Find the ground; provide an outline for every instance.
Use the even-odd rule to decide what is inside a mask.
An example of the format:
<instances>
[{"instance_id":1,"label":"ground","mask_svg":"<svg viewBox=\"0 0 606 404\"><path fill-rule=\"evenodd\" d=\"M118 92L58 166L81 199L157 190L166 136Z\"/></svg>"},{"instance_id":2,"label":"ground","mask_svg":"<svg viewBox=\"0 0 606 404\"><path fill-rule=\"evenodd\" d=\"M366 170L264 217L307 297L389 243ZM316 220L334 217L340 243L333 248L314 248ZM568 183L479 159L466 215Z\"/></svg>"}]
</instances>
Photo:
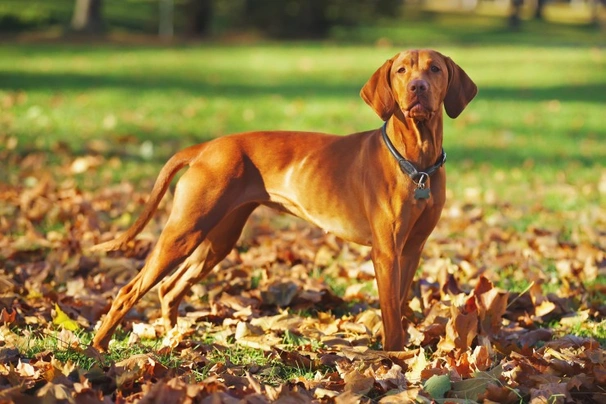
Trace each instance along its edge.
<instances>
[{"instance_id":1,"label":"ground","mask_svg":"<svg viewBox=\"0 0 606 404\"><path fill-rule=\"evenodd\" d=\"M390 27L356 31L357 43L292 43L139 45L102 42L93 46L70 43L5 43L0 45L0 263L0 398L18 401L34 396L75 401L130 401L154 397L168 402L212 400L224 402L243 397L260 402L281 400L389 402L415 401L603 402L605 397L606 291L606 183L603 112L606 93L604 38L582 28L531 25L516 37L484 24L444 23L441 29L451 37L431 36L424 26ZM160 166L175 149L229 133L255 129L301 129L344 134L379 127L381 123L357 95L360 88L377 67L399 50L420 45L437 48L460 64L479 86L479 94L459 119L445 121L448 186L447 206L424 251L411 298L410 341L404 352L382 352L376 287L368 249L349 244L297 220L262 210L253 217L235 251L185 298L178 328L164 331L155 321L160 314L156 293L149 293L123 323L107 355L88 348L95 326L117 292L140 269L170 210L170 191L152 222L129 250L105 256L89 254L87 248L124 230L140 211Z\"/></svg>"}]
</instances>

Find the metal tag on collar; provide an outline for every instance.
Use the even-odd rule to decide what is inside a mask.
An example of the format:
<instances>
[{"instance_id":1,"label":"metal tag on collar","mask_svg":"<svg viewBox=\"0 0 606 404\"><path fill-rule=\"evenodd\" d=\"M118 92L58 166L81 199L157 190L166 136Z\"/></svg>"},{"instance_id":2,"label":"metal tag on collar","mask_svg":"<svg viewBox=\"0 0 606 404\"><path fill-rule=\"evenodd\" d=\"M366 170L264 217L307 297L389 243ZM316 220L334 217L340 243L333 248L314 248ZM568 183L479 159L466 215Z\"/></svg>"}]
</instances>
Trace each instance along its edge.
<instances>
[{"instance_id":1,"label":"metal tag on collar","mask_svg":"<svg viewBox=\"0 0 606 404\"><path fill-rule=\"evenodd\" d=\"M430 197L430 189L428 188L416 188L414 193L414 197L416 200L429 199Z\"/></svg>"},{"instance_id":2,"label":"metal tag on collar","mask_svg":"<svg viewBox=\"0 0 606 404\"><path fill-rule=\"evenodd\" d=\"M430 190L426 185L427 179L428 181L429 176L427 173L421 172L419 174L419 179L417 183L416 182L417 187L415 190L414 195L415 200L428 199L430 198Z\"/></svg>"}]
</instances>

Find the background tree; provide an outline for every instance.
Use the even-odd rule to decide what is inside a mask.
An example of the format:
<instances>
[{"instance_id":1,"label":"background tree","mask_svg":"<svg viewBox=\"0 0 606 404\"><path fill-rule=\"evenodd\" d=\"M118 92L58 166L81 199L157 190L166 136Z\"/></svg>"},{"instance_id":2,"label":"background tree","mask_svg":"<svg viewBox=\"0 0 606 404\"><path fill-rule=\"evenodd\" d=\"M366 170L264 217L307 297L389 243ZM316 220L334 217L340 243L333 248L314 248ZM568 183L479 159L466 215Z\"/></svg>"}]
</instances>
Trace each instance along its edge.
<instances>
[{"instance_id":1,"label":"background tree","mask_svg":"<svg viewBox=\"0 0 606 404\"><path fill-rule=\"evenodd\" d=\"M159 36L166 38L171 38L174 34L174 0L159 0Z\"/></svg>"},{"instance_id":2,"label":"background tree","mask_svg":"<svg viewBox=\"0 0 606 404\"><path fill-rule=\"evenodd\" d=\"M510 28L516 29L520 26L521 20L521 11L523 4L524 0L511 0L511 9L510 14L508 20Z\"/></svg>"},{"instance_id":3,"label":"background tree","mask_svg":"<svg viewBox=\"0 0 606 404\"><path fill-rule=\"evenodd\" d=\"M190 36L202 37L210 34L211 30L211 23L213 18L213 14L214 9L212 0L189 0L189 1L186 7L187 17L186 33Z\"/></svg>"},{"instance_id":4,"label":"background tree","mask_svg":"<svg viewBox=\"0 0 606 404\"><path fill-rule=\"evenodd\" d=\"M246 25L273 37L296 38L317 38L327 36L331 28L335 25L354 25L373 20L376 16L383 16L396 17L403 2L398 0L287 0L245 0L245 4L240 17Z\"/></svg>"},{"instance_id":5,"label":"background tree","mask_svg":"<svg viewBox=\"0 0 606 404\"><path fill-rule=\"evenodd\" d=\"M382 16L389 17L393 17L397 15L401 6L407 1L381 0L377 0L375 8L377 14Z\"/></svg>"},{"instance_id":6,"label":"background tree","mask_svg":"<svg viewBox=\"0 0 606 404\"><path fill-rule=\"evenodd\" d=\"M535 0L536 2L535 7L534 18L537 19L542 20L543 18L543 11L544 7L548 1L549 0Z\"/></svg>"},{"instance_id":7,"label":"background tree","mask_svg":"<svg viewBox=\"0 0 606 404\"><path fill-rule=\"evenodd\" d=\"M606 22L604 18L605 13L603 9L606 8L606 0L592 0L592 9L591 16L592 24L599 27L603 29L606 28Z\"/></svg>"},{"instance_id":8,"label":"background tree","mask_svg":"<svg viewBox=\"0 0 606 404\"><path fill-rule=\"evenodd\" d=\"M103 31L104 27L102 15L102 0L76 0L75 2L74 11L71 23L71 27L73 31L95 34L101 33Z\"/></svg>"}]
</instances>

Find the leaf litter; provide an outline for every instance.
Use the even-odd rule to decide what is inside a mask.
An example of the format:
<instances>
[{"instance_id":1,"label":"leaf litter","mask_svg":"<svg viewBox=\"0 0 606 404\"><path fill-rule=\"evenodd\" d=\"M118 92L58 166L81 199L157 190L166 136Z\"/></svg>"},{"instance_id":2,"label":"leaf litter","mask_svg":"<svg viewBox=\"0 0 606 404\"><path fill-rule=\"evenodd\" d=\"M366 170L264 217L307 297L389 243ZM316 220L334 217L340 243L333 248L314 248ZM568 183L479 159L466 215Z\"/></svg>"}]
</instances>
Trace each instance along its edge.
<instances>
[{"instance_id":1,"label":"leaf litter","mask_svg":"<svg viewBox=\"0 0 606 404\"><path fill-rule=\"evenodd\" d=\"M253 215L237 247L204 281L194 287L181 305L178 326L166 331L161 323L158 295L149 292L128 315L112 342L110 354L100 354L88 346L95 329L117 291L140 270L169 213L172 198L165 197L154 220L127 251L102 256L89 254L86 248L125 229L136 216L148 193L144 186L125 181L90 187L77 185L74 176L88 174L109 162L98 155L65 157L49 171L45 156L33 153L22 157L7 155L20 170L10 183L0 183L0 402L18 402L35 399L73 402L211 402L215 403L314 402L397 402L606 403L606 209L595 207L583 213L587 218L566 228L532 225L520 230L511 223L526 214L546 215L545 210L496 203L475 203L451 198L438 226L426 246L406 317L410 340L404 352L383 352L380 348L381 318L369 249L344 242L302 222L262 210Z\"/></svg>"}]
</instances>

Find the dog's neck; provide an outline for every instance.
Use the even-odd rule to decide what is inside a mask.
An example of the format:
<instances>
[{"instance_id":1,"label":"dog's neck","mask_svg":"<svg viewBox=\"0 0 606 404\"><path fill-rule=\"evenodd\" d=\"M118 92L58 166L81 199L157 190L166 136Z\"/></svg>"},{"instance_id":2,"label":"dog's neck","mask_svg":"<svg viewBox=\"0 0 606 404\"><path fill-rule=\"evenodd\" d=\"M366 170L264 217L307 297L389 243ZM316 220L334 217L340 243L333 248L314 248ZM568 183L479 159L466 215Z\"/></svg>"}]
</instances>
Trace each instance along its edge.
<instances>
[{"instance_id":1,"label":"dog's neck","mask_svg":"<svg viewBox=\"0 0 606 404\"><path fill-rule=\"evenodd\" d=\"M443 135L443 114L441 108L433 113L430 119L422 121L415 121L413 118L407 117L399 110L392 116L387 124L386 130L391 141L400 154L415 165L419 169L431 166L436 162L442 153Z\"/></svg>"}]
</instances>

